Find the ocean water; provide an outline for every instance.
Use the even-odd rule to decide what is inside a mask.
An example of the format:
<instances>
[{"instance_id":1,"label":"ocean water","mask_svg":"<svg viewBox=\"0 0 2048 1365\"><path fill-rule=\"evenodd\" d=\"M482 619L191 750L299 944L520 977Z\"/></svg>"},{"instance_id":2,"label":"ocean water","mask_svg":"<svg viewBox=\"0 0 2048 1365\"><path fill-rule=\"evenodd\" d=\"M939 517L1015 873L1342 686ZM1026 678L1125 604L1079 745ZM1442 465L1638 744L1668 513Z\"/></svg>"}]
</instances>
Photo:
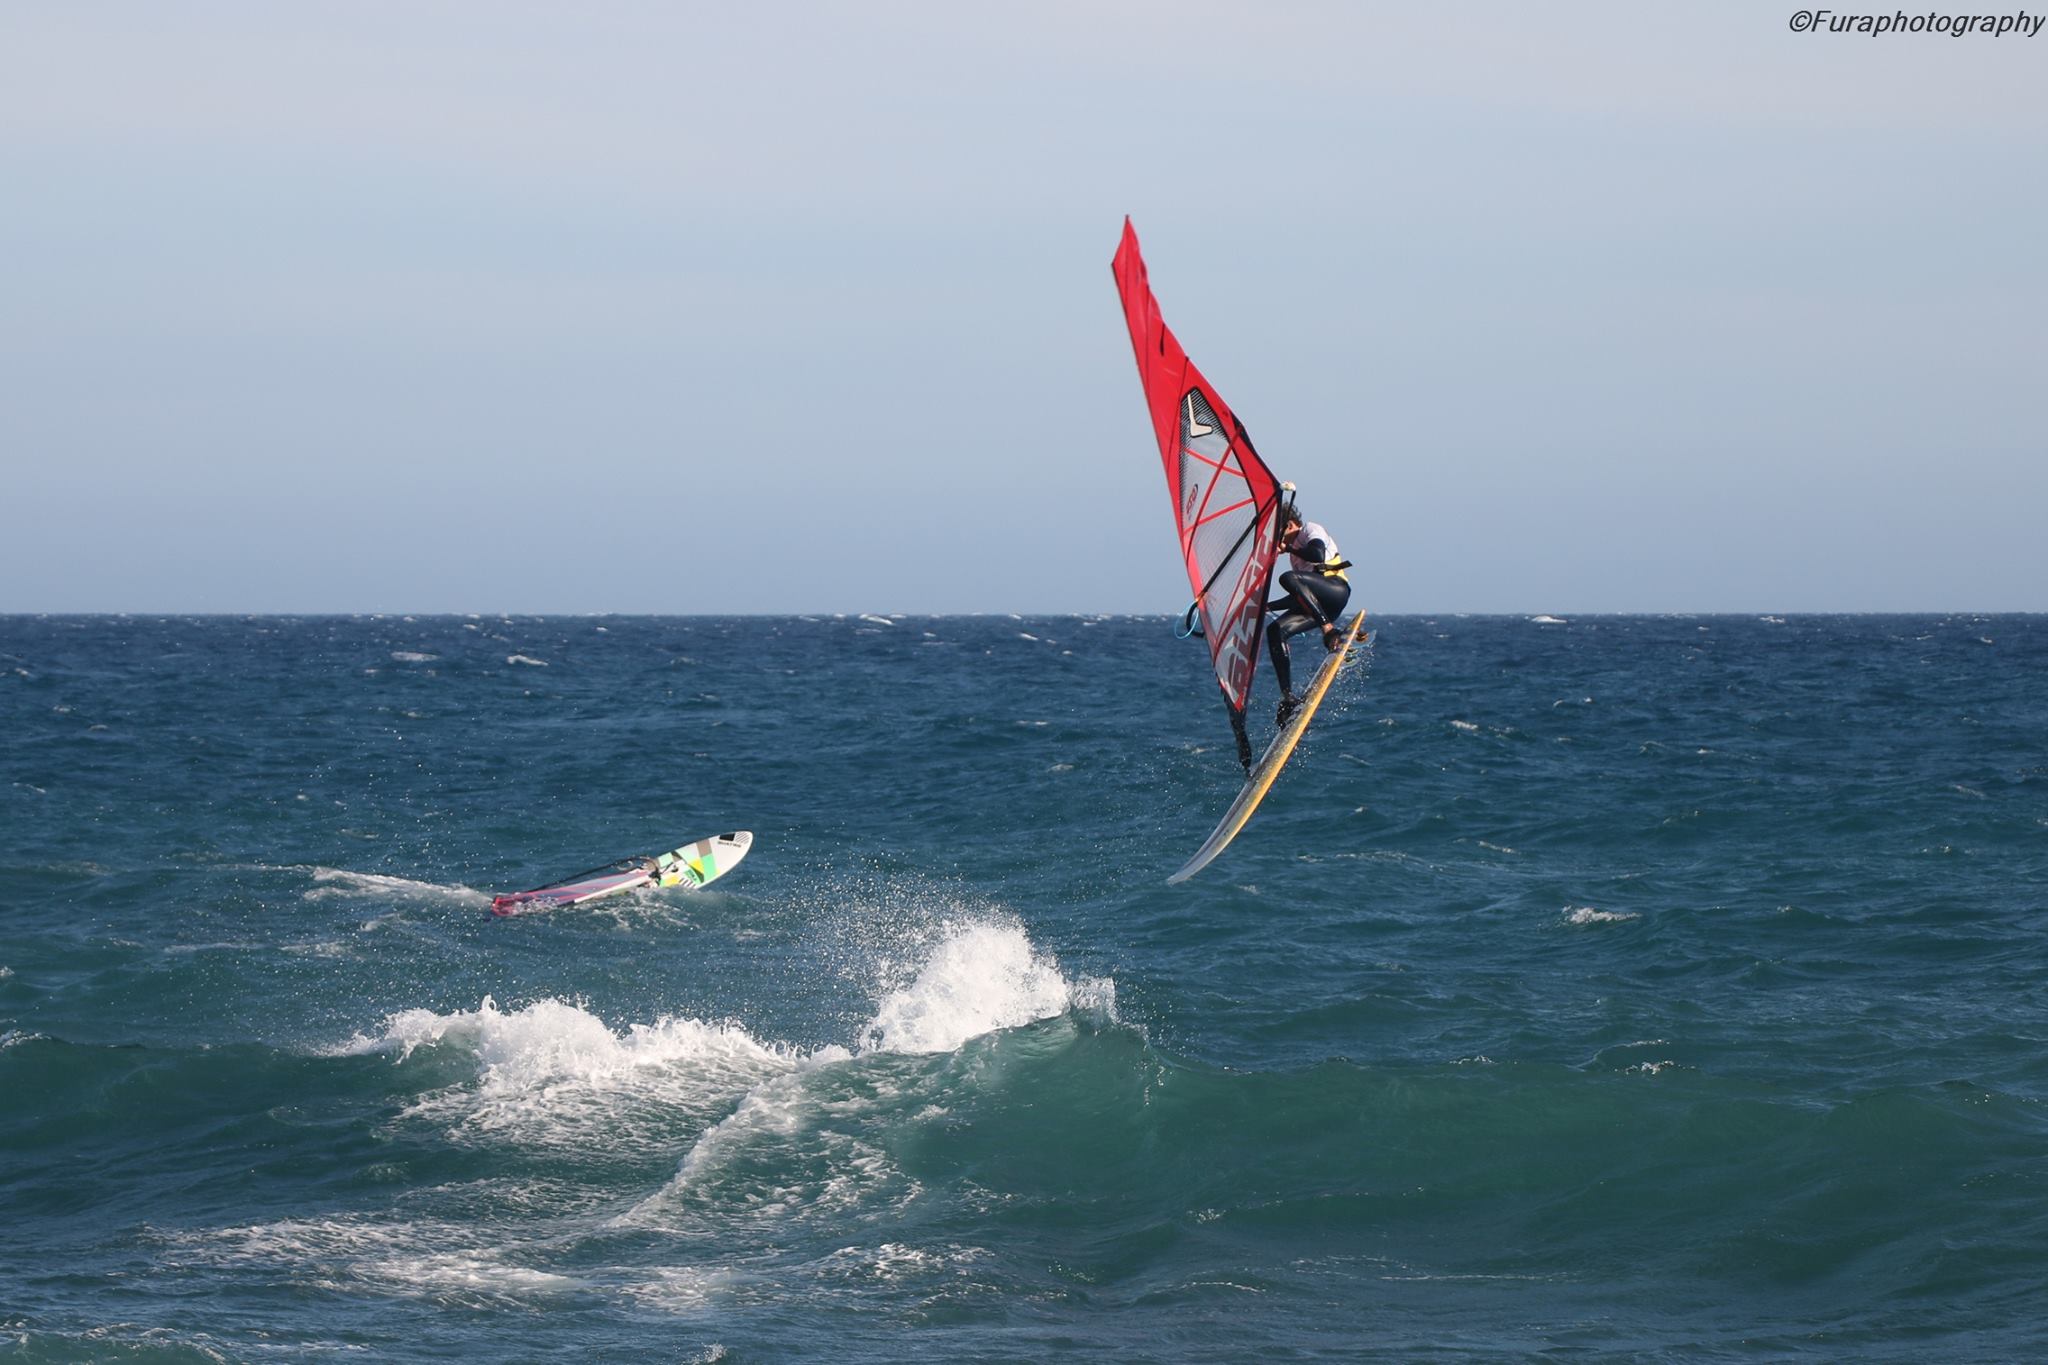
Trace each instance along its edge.
<instances>
[{"instance_id":1,"label":"ocean water","mask_svg":"<svg viewBox=\"0 0 2048 1365\"><path fill-rule=\"evenodd\" d=\"M1389 618L1244 837L1189 885L1162 884L1228 804L1239 776L1204 657L1162 618L0 618L0 1353L31 1361L422 1360L2022 1360L2048 1347L2048 617ZM753 856L717 886L497 921L488 895L734 827L756 832Z\"/></svg>"}]
</instances>

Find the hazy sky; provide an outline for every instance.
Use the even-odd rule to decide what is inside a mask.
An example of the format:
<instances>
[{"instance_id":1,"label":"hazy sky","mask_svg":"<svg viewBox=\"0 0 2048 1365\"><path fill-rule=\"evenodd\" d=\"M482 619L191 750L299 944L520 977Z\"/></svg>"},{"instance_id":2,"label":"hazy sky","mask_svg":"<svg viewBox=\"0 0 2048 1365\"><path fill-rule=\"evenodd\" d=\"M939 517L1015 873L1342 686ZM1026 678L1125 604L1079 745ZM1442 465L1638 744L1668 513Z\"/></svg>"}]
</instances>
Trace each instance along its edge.
<instances>
[{"instance_id":1,"label":"hazy sky","mask_svg":"<svg viewBox=\"0 0 2048 1365\"><path fill-rule=\"evenodd\" d=\"M0 14L0 362L0 611L1178 611L1186 602L1166 495L1108 266L1125 213L1135 218L1168 323L1354 562L1358 602L1376 611L2048 610L2048 38L1794 33L1795 3L1286 3L283 4L10 4Z\"/></svg>"}]
</instances>

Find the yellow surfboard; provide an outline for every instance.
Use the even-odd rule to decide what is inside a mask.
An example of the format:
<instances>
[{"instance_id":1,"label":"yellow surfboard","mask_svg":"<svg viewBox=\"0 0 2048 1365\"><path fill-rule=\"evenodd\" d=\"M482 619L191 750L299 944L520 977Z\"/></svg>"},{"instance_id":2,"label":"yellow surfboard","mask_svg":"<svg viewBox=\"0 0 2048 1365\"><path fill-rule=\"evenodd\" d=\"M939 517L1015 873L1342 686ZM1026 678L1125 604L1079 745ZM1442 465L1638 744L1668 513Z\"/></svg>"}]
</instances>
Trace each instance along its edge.
<instances>
[{"instance_id":1,"label":"yellow surfboard","mask_svg":"<svg viewBox=\"0 0 2048 1365\"><path fill-rule=\"evenodd\" d=\"M1343 666L1350 660L1365 620L1365 612L1359 612L1346 629L1341 647L1329 653L1287 724L1278 731L1251 772L1239 794L1212 833L1187 863L1167 879L1168 884L1178 884L1193 876L1222 853L1251 819L1289 758Z\"/></svg>"}]
</instances>

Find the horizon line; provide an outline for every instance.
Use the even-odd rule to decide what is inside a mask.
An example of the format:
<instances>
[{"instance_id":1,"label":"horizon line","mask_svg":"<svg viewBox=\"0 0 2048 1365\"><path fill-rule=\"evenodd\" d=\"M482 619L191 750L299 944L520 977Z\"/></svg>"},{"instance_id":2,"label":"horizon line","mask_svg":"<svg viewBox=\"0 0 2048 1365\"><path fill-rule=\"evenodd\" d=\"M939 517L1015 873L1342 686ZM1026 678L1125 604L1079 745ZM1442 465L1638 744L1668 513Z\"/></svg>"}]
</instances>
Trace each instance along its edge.
<instances>
[{"instance_id":1,"label":"horizon line","mask_svg":"<svg viewBox=\"0 0 2048 1365\"><path fill-rule=\"evenodd\" d=\"M1115 611L1093 610L981 611L790 610L768 611L489 610L179 610L143 609L33 610L0 609L0 621L64 618L134 619L401 619L440 618L470 620L526 618L621 619L1022 619L1045 618L1105 619L1177 619L1182 611ZM1600 610L1410 610L1368 613L1367 620L1444 617L1489 617L1568 623L1574 619L1648 617L1738 617L1752 619L1861 616L2048 616L2048 608L1951 608L1805 609L1779 607L1774 609L1735 608Z\"/></svg>"}]
</instances>

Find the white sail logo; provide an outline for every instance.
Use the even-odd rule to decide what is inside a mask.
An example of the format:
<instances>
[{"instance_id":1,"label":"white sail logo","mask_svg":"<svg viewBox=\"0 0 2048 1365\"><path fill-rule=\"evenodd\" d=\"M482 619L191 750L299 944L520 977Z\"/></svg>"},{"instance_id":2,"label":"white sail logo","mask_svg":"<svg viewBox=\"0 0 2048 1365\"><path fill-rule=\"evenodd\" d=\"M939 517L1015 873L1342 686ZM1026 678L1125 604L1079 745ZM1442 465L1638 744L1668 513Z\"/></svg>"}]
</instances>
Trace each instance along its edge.
<instances>
[{"instance_id":1,"label":"white sail logo","mask_svg":"<svg viewBox=\"0 0 2048 1365\"><path fill-rule=\"evenodd\" d=\"M1238 662L1246 659L1253 631L1254 618L1245 615L1232 625L1216 655L1217 670L1220 678L1228 684L1234 682L1234 675Z\"/></svg>"}]
</instances>

